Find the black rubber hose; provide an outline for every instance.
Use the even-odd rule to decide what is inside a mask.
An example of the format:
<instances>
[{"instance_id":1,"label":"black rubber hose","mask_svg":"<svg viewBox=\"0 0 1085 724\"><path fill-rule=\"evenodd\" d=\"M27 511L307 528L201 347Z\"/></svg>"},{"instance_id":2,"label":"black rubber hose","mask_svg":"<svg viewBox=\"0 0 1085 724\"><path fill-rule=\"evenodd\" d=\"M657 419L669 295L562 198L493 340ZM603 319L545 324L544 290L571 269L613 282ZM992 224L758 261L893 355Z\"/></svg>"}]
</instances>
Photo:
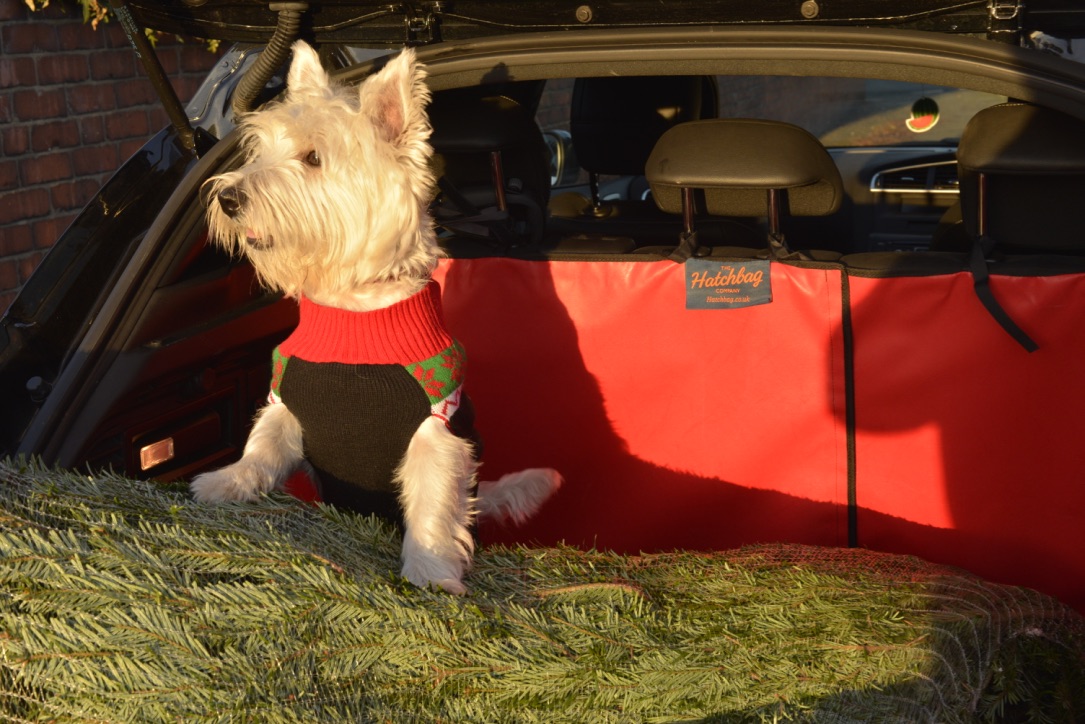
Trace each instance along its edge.
<instances>
[{"instance_id":1,"label":"black rubber hose","mask_svg":"<svg viewBox=\"0 0 1085 724\"><path fill-rule=\"evenodd\" d=\"M269 4L269 9L278 13L278 20L271 40L239 82L232 97L231 106L235 119L252 110L256 99L274 73L282 66L290 52L291 46L298 34L303 13L308 9L308 2L280 2Z\"/></svg>"}]
</instances>

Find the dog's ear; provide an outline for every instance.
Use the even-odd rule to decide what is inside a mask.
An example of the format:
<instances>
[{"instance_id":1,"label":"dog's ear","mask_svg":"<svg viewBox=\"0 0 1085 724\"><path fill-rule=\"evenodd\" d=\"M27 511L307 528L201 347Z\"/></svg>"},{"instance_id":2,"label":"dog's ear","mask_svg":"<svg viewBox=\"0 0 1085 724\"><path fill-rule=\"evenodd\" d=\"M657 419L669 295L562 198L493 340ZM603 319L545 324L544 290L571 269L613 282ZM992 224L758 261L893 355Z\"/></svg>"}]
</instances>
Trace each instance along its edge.
<instances>
[{"instance_id":1,"label":"dog's ear","mask_svg":"<svg viewBox=\"0 0 1085 724\"><path fill-rule=\"evenodd\" d=\"M428 87L425 82L425 69L416 59L413 49L406 48L388 62L382 70L362 83L359 90L360 110L367 115L384 138L391 143L402 146L424 141L429 138L430 130L425 110L430 98Z\"/></svg>"},{"instance_id":2,"label":"dog's ear","mask_svg":"<svg viewBox=\"0 0 1085 724\"><path fill-rule=\"evenodd\" d=\"M289 70L287 80L287 93L322 92L329 87L329 77L322 67L318 55L314 49L305 42L299 40L292 45L293 57Z\"/></svg>"}]
</instances>

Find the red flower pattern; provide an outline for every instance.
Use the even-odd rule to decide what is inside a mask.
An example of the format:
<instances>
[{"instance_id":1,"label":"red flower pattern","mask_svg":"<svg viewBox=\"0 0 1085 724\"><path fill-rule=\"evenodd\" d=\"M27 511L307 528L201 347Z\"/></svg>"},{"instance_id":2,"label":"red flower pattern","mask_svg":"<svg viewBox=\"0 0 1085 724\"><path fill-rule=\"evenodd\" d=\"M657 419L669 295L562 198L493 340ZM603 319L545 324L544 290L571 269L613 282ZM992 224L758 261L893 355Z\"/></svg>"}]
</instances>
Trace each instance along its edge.
<instances>
[{"instance_id":1,"label":"red flower pattern","mask_svg":"<svg viewBox=\"0 0 1085 724\"><path fill-rule=\"evenodd\" d=\"M445 352L441 354L441 360L440 367L451 370L451 381L456 385L461 384L464 378L466 364L463 350L458 345L454 345Z\"/></svg>"},{"instance_id":2,"label":"red flower pattern","mask_svg":"<svg viewBox=\"0 0 1085 724\"><path fill-rule=\"evenodd\" d=\"M435 378L436 369L425 370L421 365L416 365L413 370L414 377L419 381L429 396L437 398L442 397L442 389L446 383Z\"/></svg>"},{"instance_id":3,"label":"red flower pattern","mask_svg":"<svg viewBox=\"0 0 1085 724\"><path fill-rule=\"evenodd\" d=\"M278 392L281 382L284 369L282 358L276 358L275 360L272 378L271 387L273 391Z\"/></svg>"}]
</instances>

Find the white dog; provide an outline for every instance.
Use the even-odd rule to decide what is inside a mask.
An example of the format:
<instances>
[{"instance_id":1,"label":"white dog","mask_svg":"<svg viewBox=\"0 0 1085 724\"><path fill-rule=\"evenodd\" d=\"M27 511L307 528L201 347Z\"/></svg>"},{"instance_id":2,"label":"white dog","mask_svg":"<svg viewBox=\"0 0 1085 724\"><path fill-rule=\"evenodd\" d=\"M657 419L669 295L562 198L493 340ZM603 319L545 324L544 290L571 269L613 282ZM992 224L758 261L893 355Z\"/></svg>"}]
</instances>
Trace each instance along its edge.
<instances>
[{"instance_id":1,"label":"white dog","mask_svg":"<svg viewBox=\"0 0 1085 724\"><path fill-rule=\"evenodd\" d=\"M298 41L289 73L285 99L244 118L242 125L247 162L241 169L209 180L208 217L212 236L226 248L246 254L264 284L300 300L300 326L275 350L272 389L237 464L196 477L190 486L197 501L248 501L279 486L302 464L314 468L324 501L395 519L403 526L402 575L418 586L436 585L458 595L475 546L471 530L474 514L524 521L562 483L559 474L549 469L525 470L476 487L473 412L462 390L464 353L443 327L438 286L430 277L440 254L428 208L434 190L424 69L406 49L356 89L331 83L312 48Z\"/></svg>"}]
</instances>

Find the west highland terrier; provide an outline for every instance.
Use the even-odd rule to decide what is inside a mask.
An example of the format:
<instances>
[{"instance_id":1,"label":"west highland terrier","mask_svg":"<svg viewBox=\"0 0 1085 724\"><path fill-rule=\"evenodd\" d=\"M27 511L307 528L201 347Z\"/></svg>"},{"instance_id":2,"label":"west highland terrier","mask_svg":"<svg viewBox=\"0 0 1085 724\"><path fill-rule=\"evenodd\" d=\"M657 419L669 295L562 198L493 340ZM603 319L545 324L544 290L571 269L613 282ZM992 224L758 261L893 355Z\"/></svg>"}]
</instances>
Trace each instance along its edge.
<instances>
[{"instance_id":1,"label":"west highland terrier","mask_svg":"<svg viewBox=\"0 0 1085 724\"><path fill-rule=\"evenodd\" d=\"M247 255L263 284L299 300L300 326L274 351L272 389L237 463L196 477L190 486L197 501L249 501L279 486L300 466L313 469L324 501L396 520L403 528L402 575L416 585L461 594L474 549L472 526L475 515L523 521L562 483L558 472L535 468L477 484L472 407L463 392L464 350L446 331L441 314L439 285L430 278L440 253L428 207L434 189L424 69L408 48L355 89L330 82L314 50L302 42L295 43L285 99L244 118L241 125L247 162L240 170L216 176L207 183L210 233L224 248Z\"/></svg>"}]
</instances>

